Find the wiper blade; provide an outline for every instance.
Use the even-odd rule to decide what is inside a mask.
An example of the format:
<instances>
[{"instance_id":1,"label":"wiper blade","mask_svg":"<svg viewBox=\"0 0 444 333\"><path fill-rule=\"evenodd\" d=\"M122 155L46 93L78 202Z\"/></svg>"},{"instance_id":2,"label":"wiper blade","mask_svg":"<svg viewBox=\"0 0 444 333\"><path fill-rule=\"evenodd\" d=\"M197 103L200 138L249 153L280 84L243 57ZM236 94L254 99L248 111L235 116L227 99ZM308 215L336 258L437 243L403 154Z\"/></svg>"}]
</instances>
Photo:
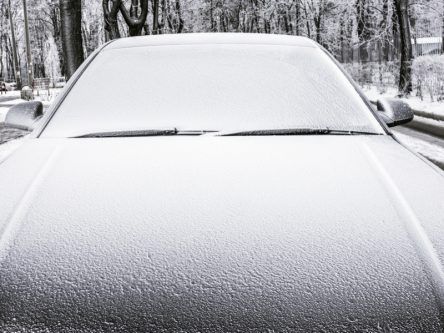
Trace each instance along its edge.
<instances>
[{"instance_id":1,"label":"wiper blade","mask_svg":"<svg viewBox=\"0 0 444 333\"><path fill-rule=\"evenodd\" d=\"M305 135L381 135L380 133L360 131L340 130L325 128L318 129L304 128L297 128L295 129L291 129L255 130L244 131L227 133L222 133L218 135L223 136L282 136Z\"/></svg>"},{"instance_id":2,"label":"wiper blade","mask_svg":"<svg viewBox=\"0 0 444 333\"><path fill-rule=\"evenodd\" d=\"M78 136L75 136L71 138L102 138L125 137L140 137L163 136L185 135L196 136L203 135L209 133L215 133L218 131L193 130L179 130L174 128L172 129L166 129L158 130L160 129L137 130L113 131L106 132L102 132L90 133Z\"/></svg>"},{"instance_id":3,"label":"wiper blade","mask_svg":"<svg viewBox=\"0 0 444 333\"><path fill-rule=\"evenodd\" d=\"M140 137L157 136L161 136L174 135L177 133L176 129L169 129L165 130L136 130L118 131L100 132L90 133L78 136L72 138L99 138L122 137Z\"/></svg>"}]
</instances>

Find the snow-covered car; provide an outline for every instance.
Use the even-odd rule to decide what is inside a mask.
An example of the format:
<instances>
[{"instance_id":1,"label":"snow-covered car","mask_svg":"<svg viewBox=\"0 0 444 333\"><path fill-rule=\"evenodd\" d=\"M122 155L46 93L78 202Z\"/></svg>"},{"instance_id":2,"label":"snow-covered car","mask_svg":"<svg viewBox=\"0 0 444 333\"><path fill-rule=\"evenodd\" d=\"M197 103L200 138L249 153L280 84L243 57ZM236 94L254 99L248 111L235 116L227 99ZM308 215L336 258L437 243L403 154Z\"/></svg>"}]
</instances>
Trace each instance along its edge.
<instances>
[{"instance_id":1,"label":"snow-covered car","mask_svg":"<svg viewBox=\"0 0 444 333\"><path fill-rule=\"evenodd\" d=\"M6 116L8 125L34 131L15 151L0 161L0 331L5 332L442 332L444 321L444 172L400 144L387 127L411 121L413 114L406 105L395 100L380 100L377 112L326 51L309 39L294 37L233 34L187 34L121 39L105 45L85 62L43 118L39 102L14 107Z\"/></svg>"}]
</instances>

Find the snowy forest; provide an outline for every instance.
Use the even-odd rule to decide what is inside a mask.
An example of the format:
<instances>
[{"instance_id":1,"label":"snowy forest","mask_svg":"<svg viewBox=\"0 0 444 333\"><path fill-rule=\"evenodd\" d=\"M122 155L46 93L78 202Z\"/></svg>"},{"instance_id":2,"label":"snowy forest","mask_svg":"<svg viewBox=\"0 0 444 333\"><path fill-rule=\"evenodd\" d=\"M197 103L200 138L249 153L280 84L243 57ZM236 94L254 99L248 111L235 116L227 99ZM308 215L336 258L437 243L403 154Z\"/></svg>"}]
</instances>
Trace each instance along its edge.
<instances>
[{"instance_id":1,"label":"snowy forest","mask_svg":"<svg viewBox=\"0 0 444 333\"><path fill-rule=\"evenodd\" d=\"M444 19L444 0L102 0L81 1L77 0L0 0L0 79L9 82L17 81L17 85L27 84L35 78L49 78L54 83L68 78L84 59L102 44L112 39L141 35L200 32L225 32L270 33L305 36L316 41L333 54L360 84L397 85L401 93L408 94L414 89L422 91L424 82L433 82L433 88L428 84L429 93L443 97L444 84L440 78L444 71L443 51ZM27 29L30 33L27 44Z\"/></svg>"}]
</instances>

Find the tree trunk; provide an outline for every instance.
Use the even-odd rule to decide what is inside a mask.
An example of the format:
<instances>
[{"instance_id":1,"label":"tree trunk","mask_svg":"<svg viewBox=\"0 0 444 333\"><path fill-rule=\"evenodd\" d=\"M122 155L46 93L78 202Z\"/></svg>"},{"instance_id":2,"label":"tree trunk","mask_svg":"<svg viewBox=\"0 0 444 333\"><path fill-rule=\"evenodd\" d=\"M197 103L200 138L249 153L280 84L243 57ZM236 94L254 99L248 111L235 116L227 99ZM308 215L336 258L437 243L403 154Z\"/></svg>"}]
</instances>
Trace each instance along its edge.
<instances>
[{"instance_id":1,"label":"tree trunk","mask_svg":"<svg viewBox=\"0 0 444 333\"><path fill-rule=\"evenodd\" d=\"M392 15L392 29L393 47L391 47L392 53L392 59L393 61L399 58L400 43L399 24L399 20L396 8L397 6L396 1L398 0L391 0L393 1L392 6L393 6Z\"/></svg>"},{"instance_id":2,"label":"tree trunk","mask_svg":"<svg viewBox=\"0 0 444 333\"><path fill-rule=\"evenodd\" d=\"M121 37L119 29L118 24L117 16L121 6L122 0L103 0L102 4L103 8L105 24L106 38L107 41L119 38Z\"/></svg>"},{"instance_id":3,"label":"tree trunk","mask_svg":"<svg viewBox=\"0 0 444 333\"><path fill-rule=\"evenodd\" d=\"M65 67L63 53L63 45L61 38L60 15L60 7L54 3L55 4L51 4L50 17L51 23L52 21L53 30L53 34L56 45L59 58L59 62L60 70L63 77L65 74Z\"/></svg>"},{"instance_id":4,"label":"tree trunk","mask_svg":"<svg viewBox=\"0 0 444 333\"><path fill-rule=\"evenodd\" d=\"M395 0L396 4L396 9L398 18L399 28L401 43L401 51L400 49L401 57L400 75L399 84L399 93L404 96L409 95L412 91L412 50L411 35L410 30L408 9L409 1L407 0Z\"/></svg>"},{"instance_id":5,"label":"tree trunk","mask_svg":"<svg viewBox=\"0 0 444 333\"><path fill-rule=\"evenodd\" d=\"M153 34L159 34L159 0L152 0L153 2Z\"/></svg>"},{"instance_id":6,"label":"tree trunk","mask_svg":"<svg viewBox=\"0 0 444 333\"><path fill-rule=\"evenodd\" d=\"M184 26L184 22L182 14L182 10L180 0L176 0L175 4L176 6L176 10L178 18L178 22L177 33L182 33Z\"/></svg>"},{"instance_id":7,"label":"tree trunk","mask_svg":"<svg viewBox=\"0 0 444 333\"><path fill-rule=\"evenodd\" d=\"M11 40L13 57L14 67L15 77L18 91L19 89L20 91L22 87L21 80L21 74L20 65L18 60L17 47L15 32L14 25L11 8L11 0L9 0L8 15L9 15L11 34Z\"/></svg>"},{"instance_id":8,"label":"tree trunk","mask_svg":"<svg viewBox=\"0 0 444 333\"><path fill-rule=\"evenodd\" d=\"M64 54L66 74L68 79L71 77L84 60L81 23L81 0L60 0L61 27L62 39Z\"/></svg>"},{"instance_id":9,"label":"tree trunk","mask_svg":"<svg viewBox=\"0 0 444 333\"><path fill-rule=\"evenodd\" d=\"M27 0L23 0L24 24L25 22L25 40L26 44L27 66L27 81L28 86L33 87L34 79L32 60L31 48L30 41L29 26L28 19Z\"/></svg>"},{"instance_id":10,"label":"tree trunk","mask_svg":"<svg viewBox=\"0 0 444 333\"><path fill-rule=\"evenodd\" d=\"M167 33L169 32L166 29L167 16L166 9L166 4L165 0L159 0L160 2L159 6L160 10L160 22L158 28L158 34Z\"/></svg>"},{"instance_id":11,"label":"tree trunk","mask_svg":"<svg viewBox=\"0 0 444 333\"><path fill-rule=\"evenodd\" d=\"M300 0L296 0L295 5L295 26L296 30L295 33L298 37L300 35L300 31L301 13L301 5Z\"/></svg>"},{"instance_id":12,"label":"tree trunk","mask_svg":"<svg viewBox=\"0 0 444 333\"><path fill-rule=\"evenodd\" d=\"M443 44L441 44L442 50L442 54L444 54L444 4L443 2L442 15L442 39L441 43Z\"/></svg>"},{"instance_id":13,"label":"tree trunk","mask_svg":"<svg viewBox=\"0 0 444 333\"><path fill-rule=\"evenodd\" d=\"M304 12L306 19L306 23L307 37L311 39L311 32L310 23L308 19L309 15L308 12L307 5L308 4L304 3Z\"/></svg>"},{"instance_id":14,"label":"tree trunk","mask_svg":"<svg viewBox=\"0 0 444 333\"><path fill-rule=\"evenodd\" d=\"M356 7L357 31L359 43L359 53L360 61L365 62L369 61L368 46L368 41L369 37L367 25L368 24L367 19L368 18L367 11L367 5L366 0L356 0Z\"/></svg>"},{"instance_id":15,"label":"tree trunk","mask_svg":"<svg viewBox=\"0 0 444 333\"><path fill-rule=\"evenodd\" d=\"M381 44L382 50L382 55L383 59L381 60L388 62L390 57L389 55L390 51L390 40L388 32L388 28L389 10L388 6L389 6L388 0L383 0L382 14L382 18L380 24L380 29L381 31L385 31L383 35L382 46Z\"/></svg>"},{"instance_id":16,"label":"tree trunk","mask_svg":"<svg viewBox=\"0 0 444 333\"><path fill-rule=\"evenodd\" d=\"M316 33L316 42L322 45L322 33L321 29L322 19L321 13L320 12L318 16L314 18L314 22Z\"/></svg>"},{"instance_id":17,"label":"tree trunk","mask_svg":"<svg viewBox=\"0 0 444 333\"><path fill-rule=\"evenodd\" d=\"M348 63L347 53L346 42L347 39L345 25L344 19L341 16L340 21L340 51L340 57L341 63Z\"/></svg>"}]
</instances>

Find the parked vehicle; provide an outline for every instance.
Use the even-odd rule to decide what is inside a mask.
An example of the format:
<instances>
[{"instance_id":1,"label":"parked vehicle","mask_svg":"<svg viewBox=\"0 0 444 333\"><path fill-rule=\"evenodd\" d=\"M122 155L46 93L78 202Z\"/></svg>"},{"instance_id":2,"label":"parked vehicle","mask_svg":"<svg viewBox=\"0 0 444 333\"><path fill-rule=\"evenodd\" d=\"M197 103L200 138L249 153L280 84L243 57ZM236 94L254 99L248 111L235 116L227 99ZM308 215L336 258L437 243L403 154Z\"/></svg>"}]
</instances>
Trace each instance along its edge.
<instances>
[{"instance_id":1,"label":"parked vehicle","mask_svg":"<svg viewBox=\"0 0 444 333\"><path fill-rule=\"evenodd\" d=\"M387 128L408 122L414 117L408 106L396 100L381 100L375 112L366 98L322 47L303 37L231 34L186 34L121 39L107 44L85 62L46 114L38 102L16 106L6 115L9 126L33 131L27 140L0 164L0 329L9 332L442 332L444 301L444 172L400 144Z\"/></svg>"}]
</instances>

